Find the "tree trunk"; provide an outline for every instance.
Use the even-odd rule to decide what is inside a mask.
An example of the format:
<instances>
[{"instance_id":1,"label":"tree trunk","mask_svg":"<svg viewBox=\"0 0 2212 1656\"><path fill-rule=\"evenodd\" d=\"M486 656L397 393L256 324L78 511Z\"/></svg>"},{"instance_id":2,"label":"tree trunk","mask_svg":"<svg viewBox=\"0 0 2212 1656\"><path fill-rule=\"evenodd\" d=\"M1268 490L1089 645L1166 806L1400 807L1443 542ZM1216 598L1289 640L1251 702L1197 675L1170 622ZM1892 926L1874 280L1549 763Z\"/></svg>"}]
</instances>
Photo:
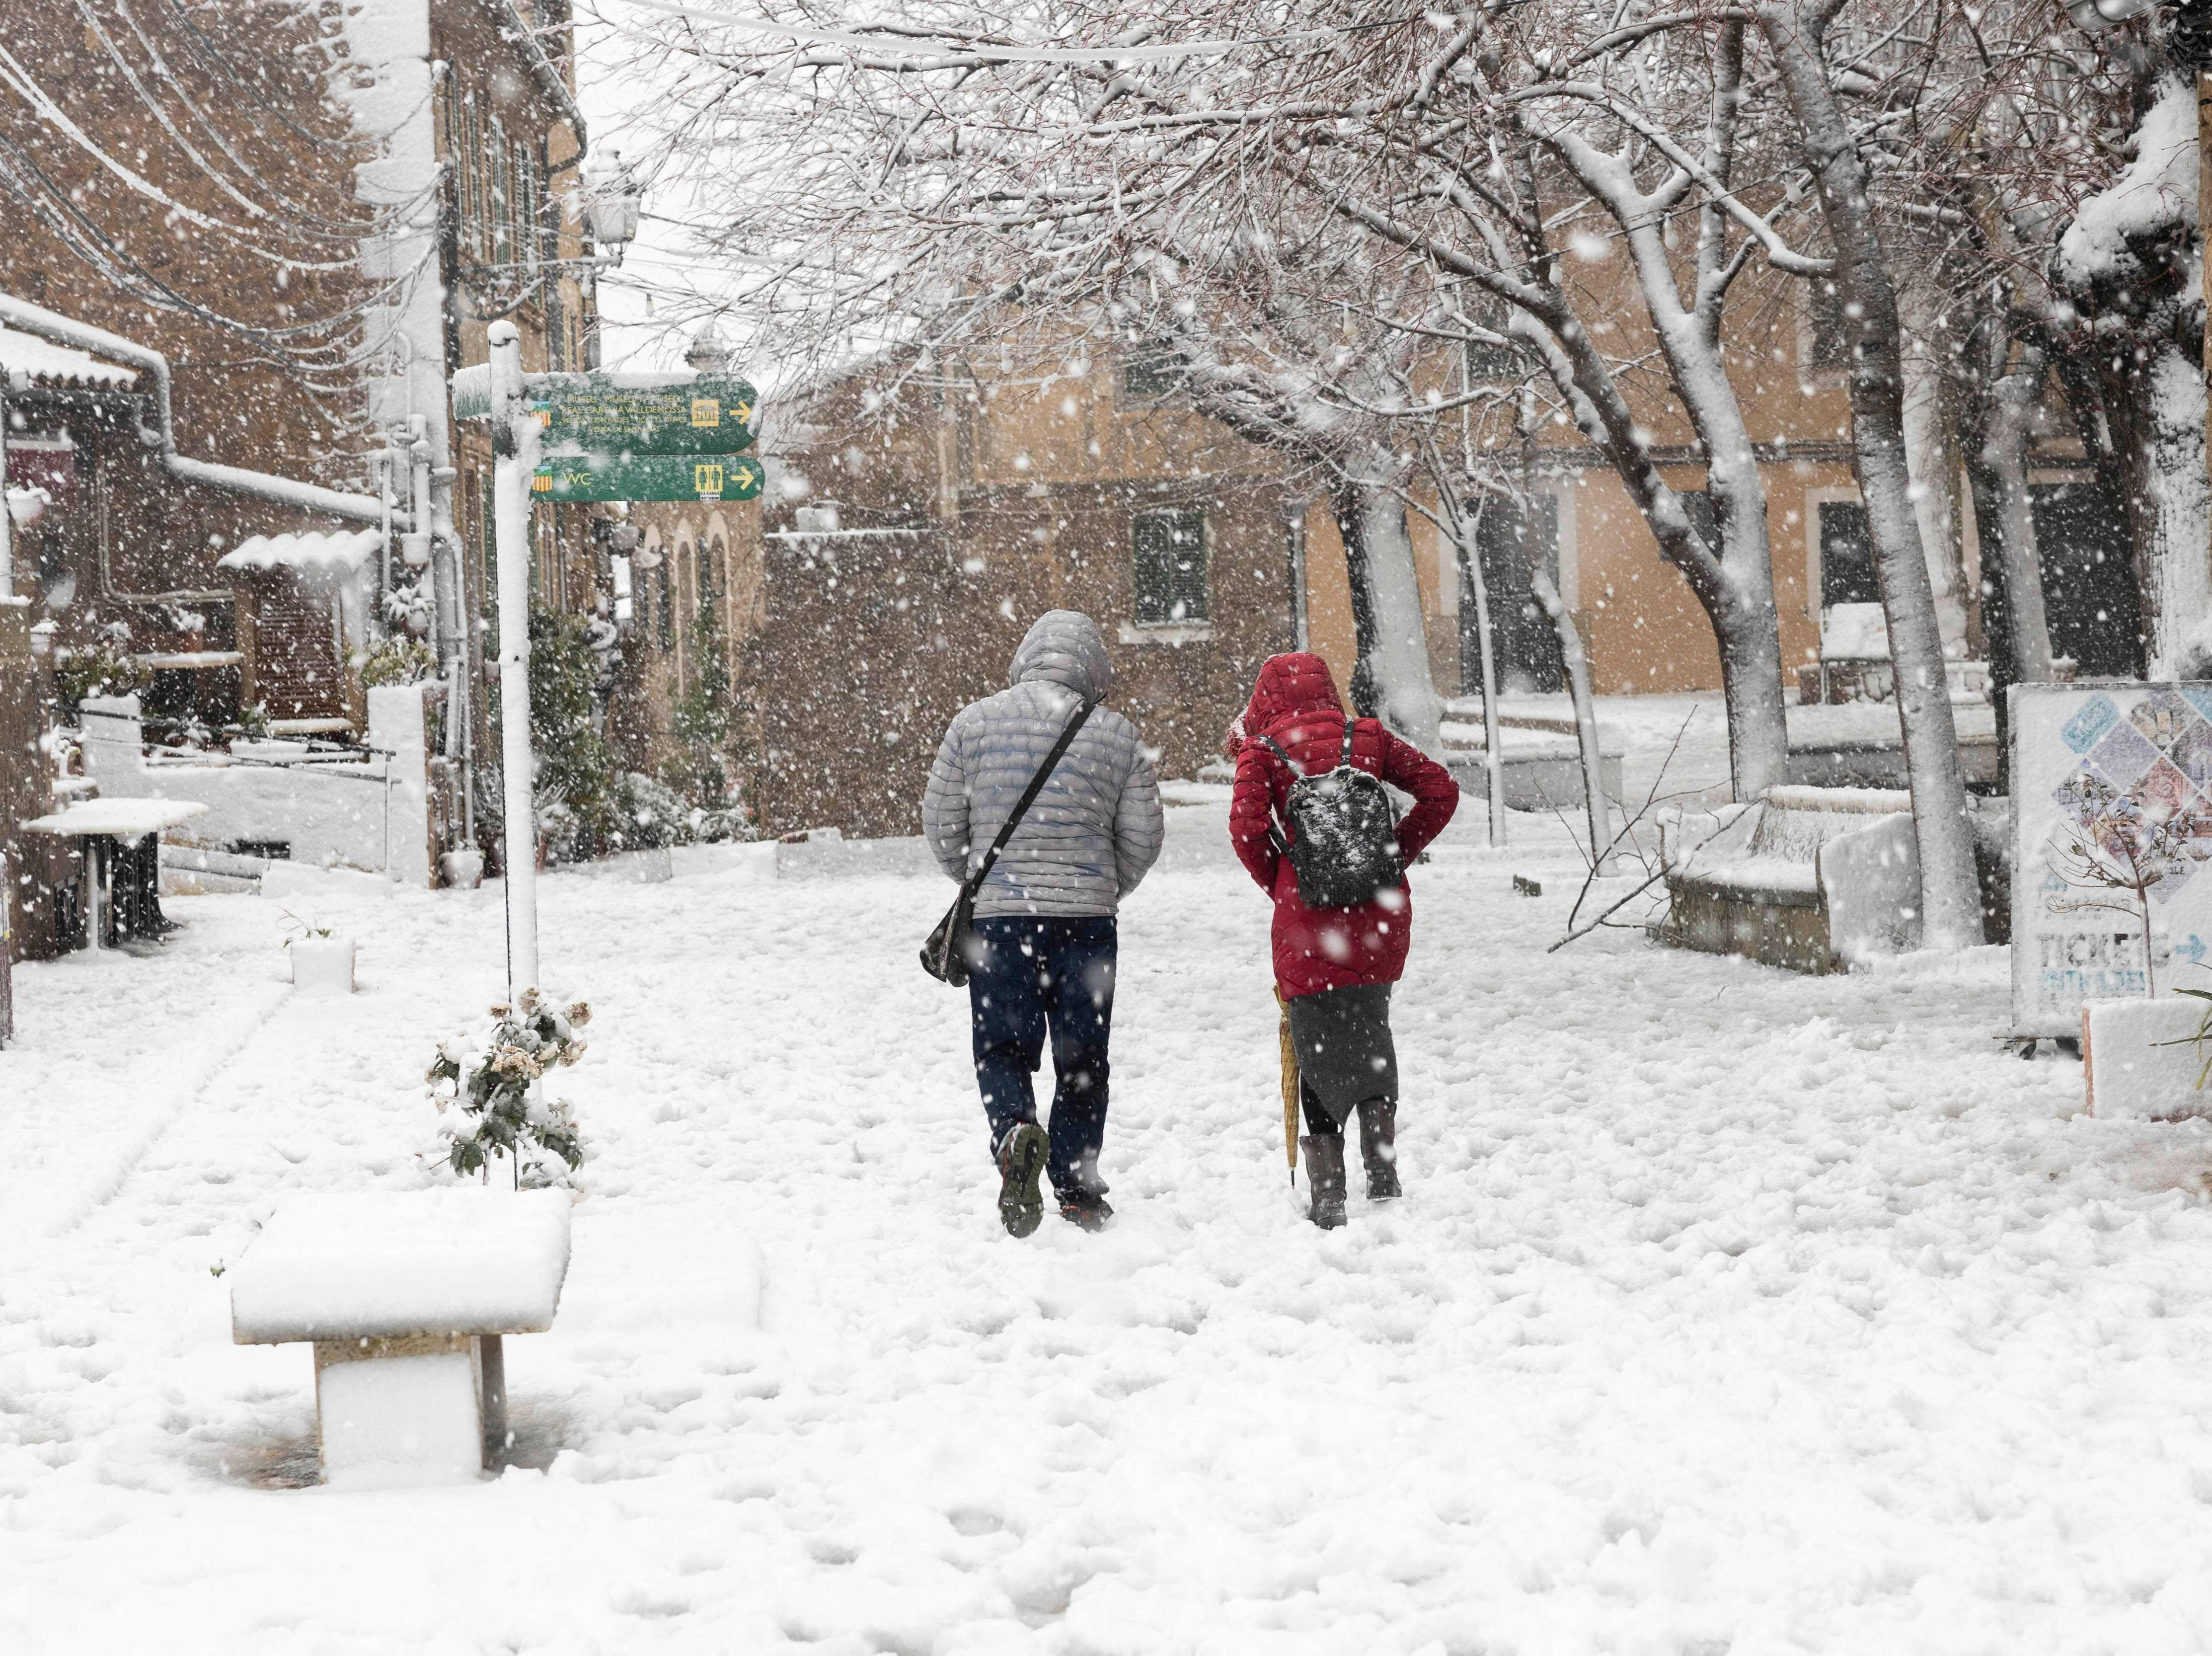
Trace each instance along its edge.
<instances>
[{"instance_id":1,"label":"tree trunk","mask_svg":"<svg viewBox=\"0 0 2212 1656\"><path fill-rule=\"evenodd\" d=\"M1481 565L1479 548L1462 535L1457 543L1469 577L1477 612L1478 651L1483 701L1488 843L1493 848L1507 844L1502 742L1498 709L1498 678L1486 577ZM1465 518L1455 515L1455 519L1464 528Z\"/></svg>"},{"instance_id":2,"label":"tree trunk","mask_svg":"<svg viewBox=\"0 0 2212 1656\"><path fill-rule=\"evenodd\" d=\"M1979 440L1967 443L1965 460L1974 508L1983 588L1983 628L1989 660L1991 700L1996 712L1999 792L2010 792L2008 688L2014 683L2046 682L2051 677L2051 658L2026 466L2028 425L2039 389L2038 374L2027 371L2001 376L1984 393Z\"/></svg>"},{"instance_id":3,"label":"tree trunk","mask_svg":"<svg viewBox=\"0 0 2212 1656\"><path fill-rule=\"evenodd\" d=\"M1765 493L1747 435L1741 447L1744 478L1725 449L1714 449L1707 474L1720 550L1723 589L1717 602L1706 605L1721 657L1724 704L1729 735L1732 792L1737 801L1755 801L1767 789L1788 782L1788 734Z\"/></svg>"},{"instance_id":4,"label":"tree trunk","mask_svg":"<svg viewBox=\"0 0 2212 1656\"><path fill-rule=\"evenodd\" d=\"M1942 647L1947 659L1964 659L1967 653L1967 593L1955 514L1955 468L1944 412L1942 349L1951 343L1942 317L1931 314L1924 295L1914 307L1902 365L1903 418L1915 512L1929 564Z\"/></svg>"},{"instance_id":5,"label":"tree trunk","mask_svg":"<svg viewBox=\"0 0 2212 1656\"><path fill-rule=\"evenodd\" d=\"M2212 514L2208 509L2205 383L2197 365L2172 345L2165 345L2148 366L2147 438L2141 451L2140 493L2146 519L2142 576L2148 675L2154 679L2203 676L2212 666Z\"/></svg>"},{"instance_id":6,"label":"tree trunk","mask_svg":"<svg viewBox=\"0 0 2212 1656\"><path fill-rule=\"evenodd\" d=\"M1923 942L1931 948L1958 949L1982 941L1983 922L1965 793L1930 577L1912 502L1904 427L1899 309L1869 191L1870 180L1830 82L1814 15L1798 0L1775 0L1757 13L1818 182L1823 217L1836 252L1836 277L1846 314L1857 321L1850 387L1856 464L1888 630L1921 870Z\"/></svg>"},{"instance_id":7,"label":"tree trunk","mask_svg":"<svg viewBox=\"0 0 2212 1656\"><path fill-rule=\"evenodd\" d=\"M2027 467L2027 430L2040 393L2040 358L2032 356L2021 372L2007 375L1992 387L1992 411L1976 461L1990 483L1989 510L1983 513L1981 492L1977 493L1985 570L1994 565L2002 571L2005 625L2002 642L2013 682L2046 683L2051 676L2051 654Z\"/></svg>"},{"instance_id":8,"label":"tree trunk","mask_svg":"<svg viewBox=\"0 0 2212 1656\"><path fill-rule=\"evenodd\" d=\"M1595 360L1579 341L1560 336L1565 362L1551 367L1556 382L1564 367L1579 383L1595 421L1577 415L1586 433L1596 423L1632 498L1644 509L1664 557L1684 574L1714 630L1721 659L1734 798L1747 801L1787 780L1788 742L1765 484L1721 344L1721 320L1730 278L1724 219L1712 204L1702 209L1692 302L1684 305L1678 287L1678 259L1658 228L1664 216L1637 189L1632 173L1574 136L1554 132L1546 143L1621 226L1646 308L1678 393L1708 457L1706 491L1717 545L1709 546L1678 511L1653 508L1669 494L1650 464L1647 443L1624 406L1607 413L1619 389L1589 370ZM1734 160L1742 61L1742 25L1724 23L1717 46L1716 88L1705 160L1715 177L1729 178ZM1523 186L1533 200L1537 187L1532 169Z\"/></svg>"},{"instance_id":9,"label":"tree trunk","mask_svg":"<svg viewBox=\"0 0 2212 1656\"><path fill-rule=\"evenodd\" d=\"M1331 490L1331 508L1344 552L1355 634L1355 662L1346 693L1355 715L1364 717L1381 716L1373 667L1376 633L1366 539L1366 515L1362 491L1350 483L1342 483Z\"/></svg>"},{"instance_id":10,"label":"tree trunk","mask_svg":"<svg viewBox=\"0 0 2212 1656\"><path fill-rule=\"evenodd\" d=\"M1758 483L1753 453L1739 417L1729 426L1740 441L1708 440L1716 521L1730 556L1724 560L1697 533L1678 495L1661 477L1647 441L1620 387L1563 302L1555 315L1529 313L1513 332L1535 346L1552 381L1571 410L1577 429L1607 458L1651 529L1663 559L1682 573L1715 630L1722 661L1735 798L1748 801L1786 780L1788 745L1763 487ZM1700 406L1721 429L1721 415L1734 407L1732 395L1702 399ZM1757 504L1740 512L1730 502L1742 497Z\"/></svg>"},{"instance_id":11,"label":"tree trunk","mask_svg":"<svg viewBox=\"0 0 2212 1656\"><path fill-rule=\"evenodd\" d=\"M1560 642L1577 731L1579 756L1586 794L1586 816L1594 872L1602 876L1615 873L1617 860L1613 853L1608 798L1604 790L1602 758L1589 681L1588 656L1578 630L1547 571L1531 558L1531 593L1547 613Z\"/></svg>"},{"instance_id":12,"label":"tree trunk","mask_svg":"<svg viewBox=\"0 0 2212 1656\"><path fill-rule=\"evenodd\" d=\"M1356 480L1333 490L1332 503L1346 546L1359 654L1351 690L1356 712L1380 719L1413 745L1431 754L1439 750L1442 705L1430 667L1417 572L1402 501L1387 485Z\"/></svg>"}]
</instances>

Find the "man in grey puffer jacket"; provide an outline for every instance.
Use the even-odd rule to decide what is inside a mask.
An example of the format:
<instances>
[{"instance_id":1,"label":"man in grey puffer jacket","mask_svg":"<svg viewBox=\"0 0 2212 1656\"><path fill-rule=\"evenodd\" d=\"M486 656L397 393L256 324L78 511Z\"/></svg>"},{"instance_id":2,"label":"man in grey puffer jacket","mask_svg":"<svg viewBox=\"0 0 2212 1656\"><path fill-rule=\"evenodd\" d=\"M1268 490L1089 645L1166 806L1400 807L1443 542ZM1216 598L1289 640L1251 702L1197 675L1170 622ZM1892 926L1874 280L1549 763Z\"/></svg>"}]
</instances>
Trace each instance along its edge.
<instances>
[{"instance_id":1,"label":"man in grey puffer jacket","mask_svg":"<svg viewBox=\"0 0 2212 1656\"><path fill-rule=\"evenodd\" d=\"M1000 1215L1010 1233L1026 1237L1042 1222L1041 1172L1048 1172L1064 1218L1097 1230L1112 1214L1097 1168L1107 1108L1118 902L1142 880L1161 849L1164 825L1155 773L1128 719L1098 706L1057 764L977 894L969 980L975 1063L1001 1179ZM934 762L921 807L925 835L947 875L964 881L1002 828L1027 785L1081 705L1100 702L1111 686L1111 669L1098 628L1081 612L1052 610L1034 623L1014 655L1009 689L968 705L952 720ZM1032 1082L1049 1029L1057 1079L1048 1133L1037 1125Z\"/></svg>"}]
</instances>

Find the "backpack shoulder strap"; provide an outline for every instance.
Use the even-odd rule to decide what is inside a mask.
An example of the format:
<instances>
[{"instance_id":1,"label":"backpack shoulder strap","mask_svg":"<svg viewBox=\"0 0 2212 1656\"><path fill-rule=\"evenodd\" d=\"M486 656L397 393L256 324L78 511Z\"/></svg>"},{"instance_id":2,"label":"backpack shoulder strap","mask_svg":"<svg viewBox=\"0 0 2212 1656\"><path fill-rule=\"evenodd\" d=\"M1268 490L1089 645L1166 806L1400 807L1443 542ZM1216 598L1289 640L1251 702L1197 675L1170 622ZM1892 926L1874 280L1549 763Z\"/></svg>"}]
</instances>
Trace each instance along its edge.
<instances>
[{"instance_id":1,"label":"backpack shoulder strap","mask_svg":"<svg viewBox=\"0 0 2212 1656\"><path fill-rule=\"evenodd\" d=\"M1271 737L1262 735L1258 739L1261 744L1275 753L1290 770L1294 777L1302 778L1306 774L1293 758Z\"/></svg>"},{"instance_id":2,"label":"backpack shoulder strap","mask_svg":"<svg viewBox=\"0 0 2212 1656\"><path fill-rule=\"evenodd\" d=\"M1347 713L1344 721L1342 749L1339 758L1338 769L1351 769L1353 764L1353 746L1357 718Z\"/></svg>"},{"instance_id":3,"label":"backpack shoulder strap","mask_svg":"<svg viewBox=\"0 0 2212 1656\"><path fill-rule=\"evenodd\" d=\"M1290 830L1283 808L1273 799L1270 787L1268 837L1271 846L1279 855L1286 854L1291 842ZM1286 751L1271 737L1262 734L1256 739L1259 742L1274 753L1289 770L1294 780L1304 778L1305 773Z\"/></svg>"}]
</instances>

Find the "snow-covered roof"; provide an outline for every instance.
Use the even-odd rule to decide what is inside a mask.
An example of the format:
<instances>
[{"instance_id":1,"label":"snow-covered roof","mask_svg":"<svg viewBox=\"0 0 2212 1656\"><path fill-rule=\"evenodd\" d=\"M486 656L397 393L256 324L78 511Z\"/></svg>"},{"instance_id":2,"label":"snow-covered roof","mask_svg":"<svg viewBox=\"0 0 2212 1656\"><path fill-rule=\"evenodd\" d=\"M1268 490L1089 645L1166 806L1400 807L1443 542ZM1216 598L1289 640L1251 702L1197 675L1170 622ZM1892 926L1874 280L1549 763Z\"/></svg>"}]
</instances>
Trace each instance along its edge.
<instances>
[{"instance_id":1,"label":"snow-covered roof","mask_svg":"<svg viewBox=\"0 0 2212 1656\"><path fill-rule=\"evenodd\" d=\"M218 560L218 569L254 572L288 568L307 575L349 572L362 568L380 547L381 538L378 530L364 529L353 531L304 533L250 537Z\"/></svg>"},{"instance_id":2,"label":"snow-covered roof","mask_svg":"<svg viewBox=\"0 0 2212 1656\"><path fill-rule=\"evenodd\" d=\"M55 344L27 333L0 326L0 371L4 371L10 388L21 391L34 385L63 388L131 389L137 376L136 371L101 361L84 351Z\"/></svg>"}]
</instances>

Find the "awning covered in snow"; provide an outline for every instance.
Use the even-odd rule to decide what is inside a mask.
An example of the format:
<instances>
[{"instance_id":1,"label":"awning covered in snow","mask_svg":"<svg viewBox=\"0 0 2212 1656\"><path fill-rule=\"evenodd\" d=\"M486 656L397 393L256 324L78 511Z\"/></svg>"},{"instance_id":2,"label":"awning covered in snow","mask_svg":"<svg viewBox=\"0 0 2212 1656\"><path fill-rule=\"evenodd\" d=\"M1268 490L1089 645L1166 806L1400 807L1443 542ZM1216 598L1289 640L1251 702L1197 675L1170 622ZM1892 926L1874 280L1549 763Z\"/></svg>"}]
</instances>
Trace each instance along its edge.
<instances>
[{"instance_id":1,"label":"awning covered in snow","mask_svg":"<svg viewBox=\"0 0 2212 1656\"><path fill-rule=\"evenodd\" d=\"M316 532L255 536L244 540L218 560L217 569L228 571L259 572L284 569L307 575L347 574L360 569L375 555L382 541L379 532L373 529L336 532Z\"/></svg>"},{"instance_id":2,"label":"awning covered in snow","mask_svg":"<svg viewBox=\"0 0 2212 1656\"><path fill-rule=\"evenodd\" d=\"M131 390L137 377L137 371L102 361L84 351L55 344L30 334L0 326L0 372L5 374L9 390L23 391L34 386L48 388Z\"/></svg>"}]
</instances>

